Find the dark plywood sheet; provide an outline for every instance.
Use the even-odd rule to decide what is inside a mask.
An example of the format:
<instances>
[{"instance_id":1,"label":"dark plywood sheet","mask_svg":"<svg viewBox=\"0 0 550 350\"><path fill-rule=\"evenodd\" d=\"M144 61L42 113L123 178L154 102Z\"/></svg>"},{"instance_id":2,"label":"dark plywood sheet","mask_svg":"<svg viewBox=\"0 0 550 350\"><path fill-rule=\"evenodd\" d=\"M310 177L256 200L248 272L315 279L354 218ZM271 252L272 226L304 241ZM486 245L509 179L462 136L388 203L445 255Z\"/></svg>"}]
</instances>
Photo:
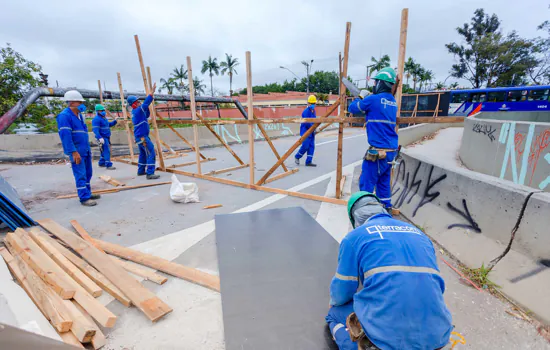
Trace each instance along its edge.
<instances>
[{"instance_id":1,"label":"dark plywood sheet","mask_svg":"<svg viewBox=\"0 0 550 350\"><path fill-rule=\"evenodd\" d=\"M338 243L302 208L294 207L235 214L219 215L215 216L217 249L220 276L226 350L266 349L277 349L307 350L312 349L337 349L325 327L325 317L328 311L330 282L337 266Z\"/></svg>"}]
</instances>

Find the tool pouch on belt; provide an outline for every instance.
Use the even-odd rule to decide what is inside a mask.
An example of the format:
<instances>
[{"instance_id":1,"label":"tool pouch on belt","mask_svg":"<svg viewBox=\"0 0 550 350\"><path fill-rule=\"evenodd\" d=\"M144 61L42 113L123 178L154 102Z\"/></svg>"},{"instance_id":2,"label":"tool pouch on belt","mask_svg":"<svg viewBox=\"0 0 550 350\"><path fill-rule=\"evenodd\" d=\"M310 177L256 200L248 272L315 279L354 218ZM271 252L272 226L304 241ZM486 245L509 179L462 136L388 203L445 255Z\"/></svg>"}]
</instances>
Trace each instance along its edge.
<instances>
[{"instance_id":1,"label":"tool pouch on belt","mask_svg":"<svg viewBox=\"0 0 550 350\"><path fill-rule=\"evenodd\" d=\"M361 324L360 323L355 313L353 312L347 317L346 322L346 326L350 335L351 341L356 342L360 340L365 337L365 334Z\"/></svg>"},{"instance_id":2,"label":"tool pouch on belt","mask_svg":"<svg viewBox=\"0 0 550 350\"><path fill-rule=\"evenodd\" d=\"M381 149L371 148L369 148L366 153L364 159L368 161L376 161L380 159L385 159L387 155L386 151Z\"/></svg>"}]
</instances>

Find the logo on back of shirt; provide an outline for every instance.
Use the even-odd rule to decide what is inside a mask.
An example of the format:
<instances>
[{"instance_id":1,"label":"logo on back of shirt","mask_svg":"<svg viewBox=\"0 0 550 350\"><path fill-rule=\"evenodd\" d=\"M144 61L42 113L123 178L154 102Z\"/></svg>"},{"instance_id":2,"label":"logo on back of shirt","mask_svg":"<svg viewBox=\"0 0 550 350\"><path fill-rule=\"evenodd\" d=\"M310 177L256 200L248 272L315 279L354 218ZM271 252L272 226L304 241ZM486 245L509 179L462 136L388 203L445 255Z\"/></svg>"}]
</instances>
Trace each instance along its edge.
<instances>
[{"instance_id":1,"label":"logo on back of shirt","mask_svg":"<svg viewBox=\"0 0 550 350\"><path fill-rule=\"evenodd\" d=\"M413 233L419 235L424 234L418 228L410 226L400 225L373 225L365 227L366 231L370 234L378 234L382 240L383 238L384 240L383 233Z\"/></svg>"},{"instance_id":2,"label":"logo on back of shirt","mask_svg":"<svg viewBox=\"0 0 550 350\"><path fill-rule=\"evenodd\" d=\"M385 98L381 98L381 104L383 104L385 109L387 105L395 107L397 108L397 103L393 101L391 101Z\"/></svg>"}]
</instances>

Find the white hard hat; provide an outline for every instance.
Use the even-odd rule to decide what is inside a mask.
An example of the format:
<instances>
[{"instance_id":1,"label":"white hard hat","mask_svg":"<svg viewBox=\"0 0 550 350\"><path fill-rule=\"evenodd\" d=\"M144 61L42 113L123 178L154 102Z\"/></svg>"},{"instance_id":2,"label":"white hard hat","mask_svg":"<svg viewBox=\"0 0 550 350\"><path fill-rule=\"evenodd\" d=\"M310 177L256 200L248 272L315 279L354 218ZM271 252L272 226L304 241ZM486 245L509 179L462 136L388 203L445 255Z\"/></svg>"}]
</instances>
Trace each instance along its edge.
<instances>
[{"instance_id":1,"label":"white hard hat","mask_svg":"<svg viewBox=\"0 0 550 350\"><path fill-rule=\"evenodd\" d=\"M68 101L66 102L73 101L79 101L83 102L85 101L83 97L78 91L74 90L69 90L71 91L67 91L64 95L64 101Z\"/></svg>"}]
</instances>

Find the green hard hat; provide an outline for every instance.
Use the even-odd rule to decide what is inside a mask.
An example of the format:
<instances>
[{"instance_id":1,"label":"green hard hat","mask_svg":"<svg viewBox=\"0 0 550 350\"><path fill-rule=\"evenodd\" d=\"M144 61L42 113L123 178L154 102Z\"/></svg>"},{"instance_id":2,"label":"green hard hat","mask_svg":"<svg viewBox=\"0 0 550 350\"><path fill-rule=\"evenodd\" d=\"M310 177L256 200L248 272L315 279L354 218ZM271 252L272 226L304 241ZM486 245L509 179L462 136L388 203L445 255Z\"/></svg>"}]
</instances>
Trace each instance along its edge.
<instances>
[{"instance_id":1,"label":"green hard hat","mask_svg":"<svg viewBox=\"0 0 550 350\"><path fill-rule=\"evenodd\" d=\"M376 198L380 203L380 199L374 194L370 192L364 191L360 191L352 194L349 199L348 202L347 206L348 216L353 227L355 226L354 220L351 211L355 203L360 199L366 196L370 196Z\"/></svg>"},{"instance_id":2,"label":"green hard hat","mask_svg":"<svg viewBox=\"0 0 550 350\"><path fill-rule=\"evenodd\" d=\"M395 84L396 80L396 73L394 69L390 67L387 67L380 70L379 70L373 79L378 80L382 80L388 82L392 84Z\"/></svg>"},{"instance_id":3,"label":"green hard hat","mask_svg":"<svg viewBox=\"0 0 550 350\"><path fill-rule=\"evenodd\" d=\"M95 111L103 111L105 110L104 106L100 104L96 104L95 107Z\"/></svg>"}]
</instances>

